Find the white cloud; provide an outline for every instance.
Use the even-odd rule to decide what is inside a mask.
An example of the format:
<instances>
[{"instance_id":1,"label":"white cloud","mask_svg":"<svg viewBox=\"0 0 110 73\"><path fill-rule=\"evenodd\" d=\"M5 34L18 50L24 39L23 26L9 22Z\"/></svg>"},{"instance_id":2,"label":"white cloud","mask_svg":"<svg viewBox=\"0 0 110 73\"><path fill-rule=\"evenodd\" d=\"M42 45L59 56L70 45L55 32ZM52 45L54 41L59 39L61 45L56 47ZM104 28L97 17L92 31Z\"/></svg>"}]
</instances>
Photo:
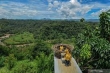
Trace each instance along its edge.
<instances>
[{"instance_id":1,"label":"white cloud","mask_svg":"<svg viewBox=\"0 0 110 73\"><path fill-rule=\"evenodd\" d=\"M54 11L38 11L38 14L45 15L49 15L54 14Z\"/></svg>"},{"instance_id":2,"label":"white cloud","mask_svg":"<svg viewBox=\"0 0 110 73\"><path fill-rule=\"evenodd\" d=\"M9 11L4 9L3 7L0 7L0 15L4 15L8 13L9 13Z\"/></svg>"},{"instance_id":3,"label":"white cloud","mask_svg":"<svg viewBox=\"0 0 110 73\"><path fill-rule=\"evenodd\" d=\"M92 2L87 4L88 3L84 4L79 3L82 2L82 0L80 0L80 2L77 1L79 0L72 0L64 2L63 2L56 0L51 1L53 0L49 1L49 5L47 6L49 6L49 10L56 10L56 12L59 12L57 13L62 14L60 15L66 18L77 18L82 17L80 18L85 17L87 18L90 17L88 18L93 17L94 14L95 18L97 18L99 14L103 11L108 11L106 10L110 9L110 4L104 4L96 2ZM101 9L98 11L94 12L91 14L89 12L89 16L87 16L89 11L93 12L92 11L94 9L98 9L96 10ZM53 3L56 2L56 4Z\"/></svg>"},{"instance_id":4,"label":"white cloud","mask_svg":"<svg viewBox=\"0 0 110 73\"><path fill-rule=\"evenodd\" d=\"M91 3L88 5L93 5L93 8L96 9L100 8L103 9L108 8L110 5L110 3L106 4L99 3L97 2L93 2L95 3Z\"/></svg>"},{"instance_id":5,"label":"white cloud","mask_svg":"<svg viewBox=\"0 0 110 73\"><path fill-rule=\"evenodd\" d=\"M62 2L54 1L49 4L49 9L53 9L51 8L56 9L57 12L63 16L67 18L72 18L77 17L81 15L83 15L91 10L93 6L92 5L90 6L86 4L82 4L80 3L76 0L71 0L67 2ZM53 3L56 2L56 4Z\"/></svg>"},{"instance_id":6,"label":"white cloud","mask_svg":"<svg viewBox=\"0 0 110 73\"><path fill-rule=\"evenodd\" d=\"M53 3L54 7L55 7L59 6L59 2L58 1L54 1Z\"/></svg>"},{"instance_id":7,"label":"white cloud","mask_svg":"<svg viewBox=\"0 0 110 73\"><path fill-rule=\"evenodd\" d=\"M31 17L37 15L38 11L29 5L27 4L20 3L12 2L7 2L9 3L4 4L6 3L1 3L0 6L0 17L4 18L4 17L8 18L12 18L16 17L25 16Z\"/></svg>"},{"instance_id":8,"label":"white cloud","mask_svg":"<svg viewBox=\"0 0 110 73\"><path fill-rule=\"evenodd\" d=\"M52 10L51 9L59 6L60 4L60 2L55 0L56 1L51 2L53 1L47 1L49 2L48 7L49 7L48 10Z\"/></svg>"},{"instance_id":9,"label":"white cloud","mask_svg":"<svg viewBox=\"0 0 110 73\"><path fill-rule=\"evenodd\" d=\"M103 12L105 12L109 10L110 9L110 5L108 4L95 3L94 2L94 7L92 8L97 9L101 9L95 12L93 12L92 11L91 16L95 17L99 17L99 15Z\"/></svg>"},{"instance_id":10,"label":"white cloud","mask_svg":"<svg viewBox=\"0 0 110 73\"><path fill-rule=\"evenodd\" d=\"M70 0L70 1L73 5L80 6L81 4L76 0Z\"/></svg>"},{"instance_id":11,"label":"white cloud","mask_svg":"<svg viewBox=\"0 0 110 73\"><path fill-rule=\"evenodd\" d=\"M39 19L44 18L48 18L50 15L51 18L54 17L55 14L57 17L57 13L56 15L55 12L53 10L49 11L48 9L48 5L47 5L42 2L39 1L41 0L32 0L34 1L29 1L29 3L25 3L15 2L7 1L9 2L0 2L0 18L13 18L11 19L15 18L19 18L18 19L20 18L23 19L24 18L29 19L27 18L32 19L30 18L34 19L38 18ZM57 3L59 2L55 1L54 4L55 6L59 5Z\"/></svg>"},{"instance_id":12,"label":"white cloud","mask_svg":"<svg viewBox=\"0 0 110 73\"><path fill-rule=\"evenodd\" d=\"M24 18L22 17L27 18L60 18L58 19L62 18L60 19L70 18L68 19L73 18L83 18L81 17L89 18L87 17L91 18L96 17L94 18L98 17L99 14L103 11L108 11L106 10L110 9L110 4L103 4L96 2L98 3L94 2L94 3L92 2L88 4L87 3L85 4L81 4L81 2L83 0L80 0L80 2L78 2L78 0L61 1L59 0L47 0L48 2L48 6L46 2L45 4L45 0L28 0L30 1L26 3L14 2L9 1L7 2L0 2L0 18ZM94 9L94 10L98 10L93 12L94 11L91 11Z\"/></svg>"},{"instance_id":13,"label":"white cloud","mask_svg":"<svg viewBox=\"0 0 110 73\"><path fill-rule=\"evenodd\" d=\"M91 13L92 16L94 17L98 16L103 12L105 12L109 10L110 8L108 9L109 8L105 9L102 9L96 12Z\"/></svg>"},{"instance_id":14,"label":"white cloud","mask_svg":"<svg viewBox=\"0 0 110 73\"><path fill-rule=\"evenodd\" d=\"M76 0L70 0L71 3L74 4L78 1Z\"/></svg>"},{"instance_id":15,"label":"white cloud","mask_svg":"<svg viewBox=\"0 0 110 73\"><path fill-rule=\"evenodd\" d=\"M89 5L91 6L87 5L82 6L84 5L81 6L81 11L80 11L82 15L88 13L90 10L91 12L91 10L93 7L93 5Z\"/></svg>"}]
</instances>

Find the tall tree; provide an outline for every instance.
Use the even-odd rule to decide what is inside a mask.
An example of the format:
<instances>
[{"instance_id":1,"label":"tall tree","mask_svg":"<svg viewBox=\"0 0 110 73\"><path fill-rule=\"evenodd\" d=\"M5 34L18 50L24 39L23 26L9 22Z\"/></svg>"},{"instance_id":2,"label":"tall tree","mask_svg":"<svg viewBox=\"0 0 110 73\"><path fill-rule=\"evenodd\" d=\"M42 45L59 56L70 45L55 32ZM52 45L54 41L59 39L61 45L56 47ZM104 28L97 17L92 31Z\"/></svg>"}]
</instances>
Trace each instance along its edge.
<instances>
[{"instance_id":1,"label":"tall tree","mask_svg":"<svg viewBox=\"0 0 110 73\"><path fill-rule=\"evenodd\" d=\"M86 19L82 18L81 17L80 22L84 22L85 20Z\"/></svg>"},{"instance_id":2,"label":"tall tree","mask_svg":"<svg viewBox=\"0 0 110 73\"><path fill-rule=\"evenodd\" d=\"M110 10L106 12L102 12L99 17L100 17L100 33L103 38L105 38L110 41Z\"/></svg>"}]
</instances>

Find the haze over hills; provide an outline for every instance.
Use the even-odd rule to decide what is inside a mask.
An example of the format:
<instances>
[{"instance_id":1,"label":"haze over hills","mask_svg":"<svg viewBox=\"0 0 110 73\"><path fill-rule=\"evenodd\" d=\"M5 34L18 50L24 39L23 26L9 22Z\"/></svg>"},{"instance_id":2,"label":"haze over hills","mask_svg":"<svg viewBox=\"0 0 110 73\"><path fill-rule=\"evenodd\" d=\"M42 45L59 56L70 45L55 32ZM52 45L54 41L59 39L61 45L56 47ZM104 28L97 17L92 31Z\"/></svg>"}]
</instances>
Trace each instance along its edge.
<instances>
[{"instance_id":1,"label":"haze over hills","mask_svg":"<svg viewBox=\"0 0 110 73\"><path fill-rule=\"evenodd\" d=\"M10 19L13 20L62 20L75 21L80 21L80 19L54 19L45 18L41 19ZM99 19L85 19L85 21L90 22L99 22ZM1 18L0 20L3 19L8 19L6 18Z\"/></svg>"},{"instance_id":2,"label":"haze over hills","mask_svg":"<svg viewBox=\"0 0 110 73\"><path fill-rule=\"evenodd\" d=\"M45 18L40 20L62 20L75 21L80 21L80 19L49 19ZM90 22L99 22L99 19L85 19L85 21Z\"/></svg>"}]
</instances>

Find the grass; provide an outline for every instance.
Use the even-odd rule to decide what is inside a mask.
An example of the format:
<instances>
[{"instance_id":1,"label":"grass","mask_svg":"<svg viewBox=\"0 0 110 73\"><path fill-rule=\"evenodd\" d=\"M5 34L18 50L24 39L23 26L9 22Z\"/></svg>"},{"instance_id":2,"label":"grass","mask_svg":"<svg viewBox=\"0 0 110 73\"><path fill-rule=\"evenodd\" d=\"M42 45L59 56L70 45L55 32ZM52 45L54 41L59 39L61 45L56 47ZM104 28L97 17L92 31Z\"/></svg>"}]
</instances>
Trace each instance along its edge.
<instances>
[{"instance_id":1,"label":"grass","mask_svg":"<svg viewBox=\"0 0 110 73\"><path fill-rule=\"evenodd\" d=\"M8 45L13 45L24 44L28 44L33 43L35 39L34 38L33 34L28 32L23 32L25 33L17 34L16 34L4 40L3 42Z\"/></svg>"}]
</instances>

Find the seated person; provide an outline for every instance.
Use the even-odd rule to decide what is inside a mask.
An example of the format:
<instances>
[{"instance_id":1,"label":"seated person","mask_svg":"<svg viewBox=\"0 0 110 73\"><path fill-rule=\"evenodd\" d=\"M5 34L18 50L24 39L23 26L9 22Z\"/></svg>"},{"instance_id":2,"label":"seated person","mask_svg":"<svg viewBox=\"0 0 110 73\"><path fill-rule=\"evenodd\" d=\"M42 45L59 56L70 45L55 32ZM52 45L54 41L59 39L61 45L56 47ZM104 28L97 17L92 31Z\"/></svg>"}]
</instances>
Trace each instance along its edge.
<instances>
[{"instance_id":1,"label":"seated person","mask_svg":"<svg viewBox=\"0 0 110 73\"><path fill-rule=\"evenodd\" d=\"M62 52L64 48L61 44L60 48L60 52Z\"/></svg>"},{"instance_id":2,"label":"seated person","mask_svg":"<svg viewBox=\"0 0 110 73\"><path fill-rule=\"evenodd\" d=\"M65 64L66 66L70 65L71 58L71 54L69 53L70 52L66 50L65 60Z\"/></svg>"}]
</instances>

